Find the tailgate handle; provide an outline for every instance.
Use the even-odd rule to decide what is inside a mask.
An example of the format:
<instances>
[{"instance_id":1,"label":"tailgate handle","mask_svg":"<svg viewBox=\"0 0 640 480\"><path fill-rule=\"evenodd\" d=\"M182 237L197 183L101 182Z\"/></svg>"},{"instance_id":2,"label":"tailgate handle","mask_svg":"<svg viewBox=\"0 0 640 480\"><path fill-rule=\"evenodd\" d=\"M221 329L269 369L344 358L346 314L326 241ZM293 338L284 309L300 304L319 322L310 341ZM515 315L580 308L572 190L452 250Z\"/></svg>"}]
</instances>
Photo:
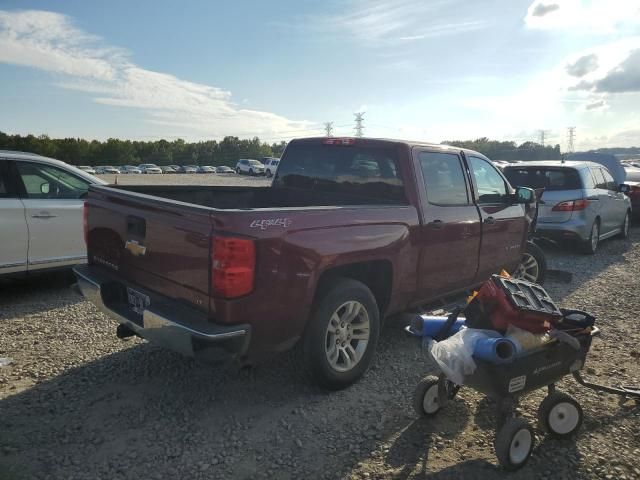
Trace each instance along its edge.
<instances>
[{"instance_id":1,"label":"tailgate handle","mask_svg":"<svg viewBox=\"0 0 640 480\"><path fill-rule=\"evenodd\" d=\"M146 220L143 218L130 215L131 216L127 216L127 233L141 238L145 238L146 234Z\"/></svg>"},{"instance_id":2,"label":"tailgate handle","mask_svg":"<svg viewBox=\"0 0 640 480\"><path fill-rule=\"evenodd\" d=\"M441 220L439 218L428 223L429 227L436 229L439 229L443 228L444 224L445 223Z\"/></svg>"}]
</instances>

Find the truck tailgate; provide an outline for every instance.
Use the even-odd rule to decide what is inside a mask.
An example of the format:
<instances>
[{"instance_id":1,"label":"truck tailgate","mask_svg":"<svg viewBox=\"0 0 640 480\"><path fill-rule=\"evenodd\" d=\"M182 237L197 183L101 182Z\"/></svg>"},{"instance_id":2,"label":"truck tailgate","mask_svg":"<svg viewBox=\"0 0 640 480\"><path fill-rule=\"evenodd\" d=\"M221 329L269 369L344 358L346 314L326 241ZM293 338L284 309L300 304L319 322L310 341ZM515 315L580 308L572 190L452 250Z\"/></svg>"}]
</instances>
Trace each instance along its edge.
<instances>
[{"instance_id":1,"label":"truck tailgate","mask_svg":"<svg viewBox=\"0 0 640 480\"><path fill-rule=\"evenodd\" d=\"M209 306L210 276L209 278L211 222L210 212L206 209L180 202L163 202L146 195L123 191L107 187L92 187L89 195L87 225L88 260L90 264L97 264L116 272L120 278L133 284L140 284L157 293L182 301L208 312Z\"/></svg>"}]
</instances>

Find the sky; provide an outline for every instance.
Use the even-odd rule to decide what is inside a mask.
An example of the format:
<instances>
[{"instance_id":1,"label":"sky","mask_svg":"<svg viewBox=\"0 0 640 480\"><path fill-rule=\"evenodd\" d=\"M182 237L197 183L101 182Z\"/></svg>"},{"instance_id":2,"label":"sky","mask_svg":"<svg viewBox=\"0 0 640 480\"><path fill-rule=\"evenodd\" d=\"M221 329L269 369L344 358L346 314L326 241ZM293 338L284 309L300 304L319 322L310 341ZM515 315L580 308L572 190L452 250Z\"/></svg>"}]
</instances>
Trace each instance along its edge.
<instances>
[{"instance_id":1,"label":"sky","mask_svg":"<svg viewBox=\"0 0 640 480\"><path fill-rule=\"evenodd\" d=\"M567 126L575 127L575 149L640 146L640 1L634 0L337 0L210 1L112 0L108 2L0 0L0 132L105 140L110 137L144 140L182 138L188 141L222 138L227 135L258 138L270 142L324 134L324 122L333 122L333 135L354 135L354 112L364 112L364 135L438 142L486 137L499 140L539 141L544 130L545 142L567 148Z\"/></svg>"}]
</instances>

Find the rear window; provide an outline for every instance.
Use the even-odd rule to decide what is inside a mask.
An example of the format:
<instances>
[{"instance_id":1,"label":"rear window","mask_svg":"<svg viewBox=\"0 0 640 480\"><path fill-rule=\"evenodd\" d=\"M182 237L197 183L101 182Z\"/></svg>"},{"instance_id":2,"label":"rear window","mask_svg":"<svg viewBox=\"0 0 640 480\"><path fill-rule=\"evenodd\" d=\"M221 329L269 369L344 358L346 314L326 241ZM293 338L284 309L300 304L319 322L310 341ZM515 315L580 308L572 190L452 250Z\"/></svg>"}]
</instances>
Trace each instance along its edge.
<instances>
[{"instance_id":1,"label":"rear window","mask_svg":"<svg viewBox=\"0 0 640 480\"><path fill-rule=\"evenodd\" d=\"M307 190L322 191L357 197L367 197L373 203L406 203L403 184L398 167L397 154L394 149L377 147L300 144L292 144L287 149L280 163L273 186L299 188Z\"/></svg>"},{"instance_id":2,"label":"rear window","mask_svg":"<svg viewBox=\"0 0 640 480\"><path fill-rule=\"evenodd\" d=\"M512 167L504 168L504 173L512 186L521 186L536 189L543 188L548 191L561 190L573 190L582 188L582 183L579 174L576 170L568 168L554 168L524 167L520 168Z\"/></svg>"}]
</instances>

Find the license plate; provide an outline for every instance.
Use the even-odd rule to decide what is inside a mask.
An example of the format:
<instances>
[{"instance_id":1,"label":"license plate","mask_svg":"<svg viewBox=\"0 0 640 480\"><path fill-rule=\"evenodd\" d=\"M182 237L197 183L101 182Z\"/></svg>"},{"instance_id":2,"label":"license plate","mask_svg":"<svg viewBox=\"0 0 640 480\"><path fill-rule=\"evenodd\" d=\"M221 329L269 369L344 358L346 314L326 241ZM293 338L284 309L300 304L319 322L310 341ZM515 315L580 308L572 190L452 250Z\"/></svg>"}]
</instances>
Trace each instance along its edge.
<instances>
[{"instance_id":1,"label":"license plate","mask_svg":"<svg viewBox=\"0 0 640 480\"><path fill-rule=\"evenodd\" d=\"M127 287L127 292L128 302L131 309L138 314L142 315L146 307L150 306L150 298L146 295L131 288Z\"/></svg>"}]
</instances>

